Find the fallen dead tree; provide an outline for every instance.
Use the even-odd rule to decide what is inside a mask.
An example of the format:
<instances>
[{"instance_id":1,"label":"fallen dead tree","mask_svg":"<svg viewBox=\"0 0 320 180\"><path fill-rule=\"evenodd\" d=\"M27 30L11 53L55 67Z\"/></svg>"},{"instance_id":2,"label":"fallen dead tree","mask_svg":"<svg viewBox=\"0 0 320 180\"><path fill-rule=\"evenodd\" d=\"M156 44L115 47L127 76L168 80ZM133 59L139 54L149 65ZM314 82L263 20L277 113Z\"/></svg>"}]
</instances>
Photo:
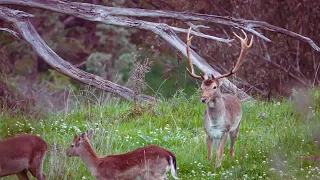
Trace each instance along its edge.
<instances>
[{"instance_id":1,"label":"fallen dead tree","mask_svg":"<svg viewBox=\"0 0 320 180\"><path fill-rule=\"evenodd\" d=\"M135 9L108 7L90 4L56 0L0 0L0 4L12 4L40 8L71 15L80 18L91 21L95 21L107 24L136 28L151 31L161 37L170 44L185 55L186 55L185 49L186 45L175 33L187 32L188 30L176 27L173 27L163 23L156 23L128 18L123 16L150 17L156 17L171 18L183 20L201 21L205 22L218 23L246 30L267 41L272 41L254 29L256 27L285 34L309 43L315 50L320 51L320 49L312 40L308 38L282 28L274 26L264 22L240 19L236 19L229 17L179 12L146 10L142 9ZM28 20L32 15L24 13L20 11L16 11L3 7L3 11L0 18L14 24L15 29L32 45L33 42L30 36L28 41L24 33L31 28L33 34L27 35L37 35L38 44L45 47L40 50L45 50L50 55L54 54L54 56L50 56L51 60L44 60L55 69L71 78L81 81L82 83L94 85L94 86L117 94L128 100L132 99L134 93L130 89L123 87L94 75L82 71L62 59L56 54L46 45ZM192 50L190 56L194 64L206 74L213 74L217 76L221 75L216 70L209 66L207 62ZM251 97L237 87L224 77L222 88L229 92L237 92L239 99L250 99ZM191 34L204 38L210 39L229 44L234 40L231 39L225 39L207 35L199 32L192 31ZM155 99L149 96L141 95L140 100L146 100ZM33 47L42 58L46 58L38 48L33 46ZM24 24L26 29L21 30L20 23Z\"/></svg>"}]
</instances>

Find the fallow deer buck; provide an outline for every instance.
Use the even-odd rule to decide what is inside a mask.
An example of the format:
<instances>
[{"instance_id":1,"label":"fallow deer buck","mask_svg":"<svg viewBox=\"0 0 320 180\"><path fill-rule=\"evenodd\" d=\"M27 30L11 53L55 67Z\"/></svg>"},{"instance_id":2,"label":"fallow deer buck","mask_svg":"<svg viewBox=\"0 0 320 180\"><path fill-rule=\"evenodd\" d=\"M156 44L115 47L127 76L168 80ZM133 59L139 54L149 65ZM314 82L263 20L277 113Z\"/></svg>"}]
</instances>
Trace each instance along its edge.
<instances>
[{"instance_id":1,"label":"fallow deer buck","mask_svg":"<svg viewBox=\"0 0 320 180\"><path fill-rule=\"evenodd\" d=\"M45 155L47 150L47 146L46 142L37 136L24 134L25 135L19 135L9 139L0 141L0 180L2 176L3 177L16 174L20 180L30 180L27 174L29 170L33 176L38 180L45 180L46 176L42 173L43 169L43 163Z\"/></svg>"},{"instance_id":2,"label":"fallow deer buck","mask_svg":"<svg viewBox=\"0 0 320 180\"><path fill-rule=\"evenodd\" d=\"M127 153L116 155L110 155L103 157L99 157L92 148L90 144L93 134L93 130L89 130L89 133L83 133L79 136L74 136L74 138L70 148L67 151L67 157L76 156L81 158L84 162L93 176L98 180L165 180L167 171L171 168L171 174L173 178L177 180L179 179L176 174L176 160L175 155L171 152L163 148L158 146L152 145L137 149L133 151Z\"/></svg>"},{"instance_id":3,"label":"fallow deer buck","mask_svg":"<svg viewBox=\"0 0 320 180\"><path fill-rule=\"evenodd\" d=\"M206 103L206 108L204 114L204 126L206 134L206 139L208 151L208 159L211 163L212 155L212 147L214 143L216 150L216 157L215 168L218 168L221 164L222 157L225 144L229 134L231 139L230 150L230 159L232 160L234 156L234 146L238 135L242 113L240 101L235 95L221 93L220 86L221 85L219 79L230 76L237 72L240 66L243 64L246 52L252 46L253 40L253 36L248 46L248 39L246 33L242 31L245 37L246 38L242 38L234 33L237 38L240 39L241 45L241 51L236 64L229 73L224 74L215 78L213 74L205 77L201 74L200 76L195 74L192 62L190 58L190 52L189 50L192 37L190 35L191 28L190 27L187 37L187 48L186 46L188 60L190 65L190 71L187 67L187 70L191 76L198 79L202 79L202 83L200 88L201 94L201 102Z\"/></svg>"}]
</instances>

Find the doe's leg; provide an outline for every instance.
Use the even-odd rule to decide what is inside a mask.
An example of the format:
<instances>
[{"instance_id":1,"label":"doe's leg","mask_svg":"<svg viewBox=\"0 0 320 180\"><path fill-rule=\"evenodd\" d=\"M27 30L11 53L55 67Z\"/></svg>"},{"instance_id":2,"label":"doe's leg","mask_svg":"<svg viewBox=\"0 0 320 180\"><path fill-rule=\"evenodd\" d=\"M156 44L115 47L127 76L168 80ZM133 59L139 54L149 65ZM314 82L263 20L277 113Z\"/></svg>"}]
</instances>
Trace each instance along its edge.
<instances>
[{"instance_id":1,"label":"doe's leg","mask_svg":"<svg viewBox=\"0 0 320 180\"><path fill-rule=\"evenodd\" d=\"M44 175L42 171L43 171L43 163L45 154L41 153L36 153L31 162L29 170L34 177L36 177L37 180L46 180L46 176Z\"/></svg>"}]
</instances>

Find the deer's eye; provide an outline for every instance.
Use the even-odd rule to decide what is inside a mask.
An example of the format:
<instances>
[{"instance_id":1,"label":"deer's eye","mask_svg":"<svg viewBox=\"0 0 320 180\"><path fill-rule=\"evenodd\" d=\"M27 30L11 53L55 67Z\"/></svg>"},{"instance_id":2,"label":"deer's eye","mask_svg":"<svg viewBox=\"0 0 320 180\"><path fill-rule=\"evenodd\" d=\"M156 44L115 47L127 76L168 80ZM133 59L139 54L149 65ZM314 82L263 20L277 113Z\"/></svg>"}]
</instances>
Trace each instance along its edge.
<instances>
[{"instance_id":1,"label":"deer's eye","mask_svg":"<svg viewBox=\"0 0 320 180\"><path fill-rule=\"evenodd\" d=\"M213 89L216 89L217 87L218 86L213 86Z\"/></svg>"},{"instance_id":2,"label":"deer's eye","mask_svg":"<svg viewBox=\"0 0 320 180\"><path fill-rule=\"evenodd\" d=\"M73 143L72 145L71 143L71 147L74 147Z\"/></svg>"}]
</instances>

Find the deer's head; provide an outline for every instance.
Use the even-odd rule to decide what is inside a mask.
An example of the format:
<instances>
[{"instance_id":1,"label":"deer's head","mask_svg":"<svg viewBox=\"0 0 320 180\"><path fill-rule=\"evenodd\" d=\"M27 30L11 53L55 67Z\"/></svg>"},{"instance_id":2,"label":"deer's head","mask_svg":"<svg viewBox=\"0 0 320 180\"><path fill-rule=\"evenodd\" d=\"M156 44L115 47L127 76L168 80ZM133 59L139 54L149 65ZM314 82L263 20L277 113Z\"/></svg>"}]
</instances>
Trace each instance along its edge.
<instances>
[{"instance_id":1,"label":"deer's head","mask_svg":"<svg viewBox=\"0 0 320 180\"><path fill-rule=\"evenodd\" d=\"M79 156L84 149L86 149L85 146L88 146L93 135L93 131L91 128L88 133L83 133L80 135L79 136L75 135L73 141L67 151L67 155L68 157L75 156Z\"/></svg>"},{"instance_id":2,"label":"deer's head","mask_svg":"<svg viewBox=\"0 0 320 180\"><path fill-rule=\"evenodd\" d=\"M186 46L188 60L189 60L190 67L190 71L187 67L187 70L191 76L197 79L201 79L202 81L200 88L201 94L201 102L206 103L207 103L213 100L221 95L220 86L221 84L220 79L226 77L230 76L237 72L241 65L243 64L245 55L247 51L252 45L253 41L253 37L252 37L248 46L247 42L248 44L248 39L246 33L242 30L243 35L244 34L245 38L242 38L235 33L234 34L239 40L240 38L241 46L241 51L238 58L236 65L229 71L231 72L216 77L212 74L206 77L201 74L197 76L194 72L193 64L190 57L190 51L189 49L191 42L192 37L190 37L191 28L190 27L187 36L187 48Z\"/></svg>"},{"instance_id":3,"label":"deer's head","mask_svg":"<svg viewBox=\"0 0 320 180\"><path fill-rule=\"evenodd\" d=\"M203 80L201 86L200 85L201 97L201 102L206 103L207 103L221 95L220 88L220 83L218 79L215 79L213 75L211 77Z\"/></svg>"}]
</instances>

